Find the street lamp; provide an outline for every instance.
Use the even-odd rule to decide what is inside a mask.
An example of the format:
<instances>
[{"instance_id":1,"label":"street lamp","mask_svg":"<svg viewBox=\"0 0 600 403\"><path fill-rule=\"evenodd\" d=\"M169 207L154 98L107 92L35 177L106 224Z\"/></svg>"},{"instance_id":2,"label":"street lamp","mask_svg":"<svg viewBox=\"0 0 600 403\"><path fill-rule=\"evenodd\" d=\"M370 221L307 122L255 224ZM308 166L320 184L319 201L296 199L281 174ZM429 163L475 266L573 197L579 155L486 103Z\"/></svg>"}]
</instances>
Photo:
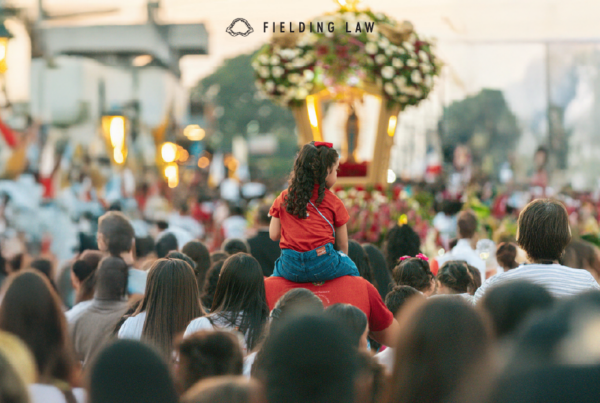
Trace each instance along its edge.
<instances>
[{"instance_id":1,"label":"street lamp","mask_svg":"<svg viewBox=\"0 0 600 403\"><path fill-rule=\"evenodd\" d=\"M125 116L121 115L106 115L102 117L102 126L107 142L112 150L112 158L115 163L119 165L123 165L127 157L126 136L126 128L127 120Z\"/></svg>"},{"instance_id":2,"label":"street lamp","mask_svg":"<svg viewBox=\"0 0 600 403\"><path fill-rule=\"evenodd\" d=\"M5 73L7 69L6 61L8 41L13 37L6 27L3 19L0 24L0 73Z\"/></svg>"}]
</instances>

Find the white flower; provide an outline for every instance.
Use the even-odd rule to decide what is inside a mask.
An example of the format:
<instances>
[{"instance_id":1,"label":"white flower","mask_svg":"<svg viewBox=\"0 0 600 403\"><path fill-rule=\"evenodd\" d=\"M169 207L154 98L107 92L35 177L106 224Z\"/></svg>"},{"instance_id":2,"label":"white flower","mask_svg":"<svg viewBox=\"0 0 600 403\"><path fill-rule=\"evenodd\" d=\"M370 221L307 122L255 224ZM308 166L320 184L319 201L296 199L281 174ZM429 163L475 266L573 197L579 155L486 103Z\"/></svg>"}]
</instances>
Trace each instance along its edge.
<instances>
[{"instance_id":1,"label":"white flower","mask_svg":"<svg viewBox=\"0 0 600 403\"><path fill-rule=\"evenodd\" d=\"M412 43L408 42L404 42L403 44L404 48L408 51L414 51L414 45Z\"/></svg>"},{"instance_id":2,"label":"white flower","mask_svg":"<svg viewBox=\"0 0 600 403\"><path fill-rule=\"evenodd\" d=\"M296 84L300 82L301 76L297 73L293 73L288 76L288 81L289 79L290 83Z\"/></svg>"},{"instance_id":3,"label":"white flower","mask_svg":"<svg viewBox=\"0 0 600 403\"><path fill-rule=\"evenodd\" d=\"M395 73L395 72L394 68L390 66L386 66L382 68L381 73L384 78L389 80L390 78L391 80Z\"/></svg>"},{"instance_id":4,"label":"white flower","mask_svg":"<svg viewBox=\"0 0 600 403\"><path fill-rule=\"evenodd\" d=\"M267 92L272 92L275 88L275 84L274 82L269 80L265 82L264 87Z\"/></svg>"},{"instance_id":5,"label":"white flower","mask_svg":"<svg viewBox=\"0 0 600 403\"><path fill-rule=\"evenodd\" d=\"M409 101L409 97L405 95L401 95L398 99L401 103L407 103Z\"/></svg>"},{"instance_id":6,"label":"white flower","mask_svg":"<svg viewBox=\"0 0 600 403\"><path fill-rule=\"evenodd\" d=\"M382 37L378 43L380 48L385 48L389 45L389 41L386 37Z\"/></svg>"},{"instance_id":7,"label":"white flower","mask_svg":"<svg viewBox=\"0 0 600 403\"><path fill-rule=\"evenodd\" d=\"M298 68L304 67L306 64L304 59L302 58L297 58L293 60L292 65L293 67Z\"/></svg>"},{"instance_id":8,"label":"white flower","mask_svg":"<svg viewBox=\"0 0 600 403\"><path fill-rule=\"evenodd\" d=\"M262 64L267 64L269 62L269 58L266 54L262 54L258 57L258 61Z\"/></svg>"},{"instance_id":9,"label":"white flower","mask_svg":"<svg viewBox=\"0 0 600 403\"><path fill-rule=\"evenodd\" d=\"M382 54L378 54L375 58L376 63L380 65L386 64L387 60L386 56Z\"/></svg>"},{"instance_id":10,"label":"white flower","mask_svg":"<svg viewBox=\"0 0 600 403\"><path fill-rule=\"evenodd\" d=\"M413 59L408 59L406 63L407 66L412 68L416 68L418 65L417 61Z\"/></svg>"},{"instance_id":11,"label":"white flower","mask_svg":"<svg viewBox=\"0 0 600 403\"><path fill-rule=\"evenodd\" d=\"M426 75L424 81L424 85L429 88L431 88L433 85L433 80L432 76L428 75Z\"/></svg>"},{"instance_id":12,"label":"white flower","mask_svg":"<svg viewBox=\"0 0 600 403\"><path fill-rule=\"evenodd\" d=\"M263 78L267 78L268 77L270 73L269 72L269 68L264 66L262 67L260 67L258 71L259 76Z\"/></svg>"},{"instance_id":13,"label":"white flower","mask_svg":"<svg viewBox=\"0 0 600 403\"><path fill-rule=\"evenodd\" d=\"M279 52L282 58L283 57L285 59L291 59L295 57L296 53L294 49L289 49L289 48L287 49L283 49Z\"/></svg>"},{"instance_id":14,"label":"white flower","mask_svg":"<svg viewBox=\"0 0 600 403\"><path fill-rule=\"evenodd\" d=\"M368 42L365 46L365 50L367 54L372 55L377 53L378 49L377 45L376 44L372 42Z\"/></svg>"},{"instance_id":15,"label":"white flower","mask_svg":"<svg viewBox=\"0 0 600 403\"><path fill-rule=\"evenodd\" d=\"M418 84L422 82L422 78L421 74L418 70L414 70L411 76L411 78L412 82Z\"/></svg>"},{"instance_id":16,"label":"white flower","mask_svg":"<svg viewBox=\"0 0 600 403\"><path fill-rule=\"evenodd\" d=\"M304 71L303 76L304 74L304 79L308 81L312 81L314 77L314 72L311 70L307 70L309 69L305 70Z\"/></svg>"},{"instance_id":17,"label":"white flower","mask_svg":"<svg viewBox=\"0 0 600 403\"><path fill-rule=\"evenodd\" d=\"M368 41L374 42L378 40L379 38L379 36L374 32L369 32L368 31L367 36Z\"/></svg>"},{"instance_id":18,"label":"white flower","mask_svg":"<svg viewBox=\"0 0 600 403\"><path fill-rule=\"evenodd\" d=\"M281 61L279 57L275 55L272 55L270 59L270 64L274 66L280 64Z\"/></svg>"},{"instance_id":19,"label":"white flower","mask_svg":"<svg viewBox=\"0 0 600 403\"><path fill-rule=\"evenodd\" d=\"M430 65L431 64L425 63L421 65L421 68L425 74L429 74L430 73L432 69Z\"/></svg>"},{"instance_id":20,"label":"white flower","mask_svg":"<svg viewBox=\"0 0 600 403\"><path fill-rule=\"evenodd\" d=\"M307 97L309 94L306 88L300 88L298 89L297 89L295 94L295 98L299 99L303 99Z\"/></svg>"},{"instance_id":21,"label":"white flower","mask_svg":"<svg viewBox=\"0 0 600 403\"><path fill-rule=\"evenodd\" d=\"M400 58L394 58L392 61L392 65L396 68L400 68L404 67L404 64Z\"/></svg>"},{"instance_id":22,"label":"white flower","mask_svg":"<svg viewBox=\"0 0 600 403\"><path fill-rule=\"evenodd\" d=\"M273 77L278 78L282 76L284 74L285 70L280 66L274 66L272 69L272 73Z\"/></svg>"},{"instance_id":23,"label":"white flower","mask_svg":"<svg viewBox=\"0 0 600 403\"><path fill-rule=\"evenodd\" d=\"M395 76L393 80L394 84L399 88L401 88L406 87L407 83L407 81L405 77L403 76Z\"/></svg>"},{"instance_id":24,"label":"white flower","mask_svg":"<svg viewBox=\"0 0 600 403\"><path fill-rule=\"evenodd\" d=\"M395 95L396 93L396 89L392 83L388 82L386 84L385 82L384 88L385 92L390 95Z\"/></svg>"},{"instance_id":25,"label":"white flower","mask_svg":"<svg viewBox=\"0 0 600 403\"><path fill-rule=\"evenodd\" d=\"M423 94L421 90L420 89L416 89L418 90L415 90L414 95L417 98L422 98L423 96Z\"/></svg>"},{"instance_id":26,"label":"white flower","mask_svg":"<svg viewBox=\"0 0 600 403\"><path fill-rule=\"evenodd\" d=\"M418 52L419 58L423 61L428 61L429 59L427 52L423 51L425 50L421 50Z\"/></svg>"}]
</instances>

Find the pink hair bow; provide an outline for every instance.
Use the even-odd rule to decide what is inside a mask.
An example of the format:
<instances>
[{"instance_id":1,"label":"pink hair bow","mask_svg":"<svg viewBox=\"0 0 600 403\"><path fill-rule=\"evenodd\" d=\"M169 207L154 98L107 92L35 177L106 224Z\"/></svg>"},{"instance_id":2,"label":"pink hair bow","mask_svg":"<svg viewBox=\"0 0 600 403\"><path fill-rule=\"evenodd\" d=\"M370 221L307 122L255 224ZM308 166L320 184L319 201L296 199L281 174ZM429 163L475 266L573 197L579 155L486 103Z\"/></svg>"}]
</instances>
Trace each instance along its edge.
<instances>
[{"instance_id":1,"label":"pink hair bow","mask_svg":"<svg viewBox=\"0 0 600 403\"><path fill-rule=\"evenodd\" d=\"M416 258L418 258L424 261L427 261L428 263L429 260L426 256L421 253L420 253L416 255Z\"/></svg>"},{"instance_id":2,"label":"pink hair bow","mask_svg":"<svg viewBox=\"0 0 600 403\"><path fill-rule=\"evenodd\" d=\"M332 148L333 146L333 144L328 142L315 142L314 145L315 147L324 146L328 148Z\"/></svg>"},{"instance_id":3,"label":"pink hair bow","mask_svg":"<svg viewBox=\"0 0 600 403\"><path fill-rule=\"evenodd\" d=\"M414 257L422 260L428 262L429 260L426 256L421 253L418 254ZM399 261L403 261L407 259L411 259L411 256L404 256L400 258L399 257Z\"/></svg>"}]
</instances>

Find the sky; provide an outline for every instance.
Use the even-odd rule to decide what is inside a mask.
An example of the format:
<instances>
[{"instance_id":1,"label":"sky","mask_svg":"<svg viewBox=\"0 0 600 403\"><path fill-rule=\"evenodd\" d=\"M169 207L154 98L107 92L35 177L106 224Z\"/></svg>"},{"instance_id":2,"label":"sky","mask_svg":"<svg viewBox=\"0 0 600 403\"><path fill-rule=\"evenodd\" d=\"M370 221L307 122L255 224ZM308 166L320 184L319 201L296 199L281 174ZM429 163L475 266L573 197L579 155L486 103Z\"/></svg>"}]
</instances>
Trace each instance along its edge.
<instances>
[{"instance_id":1,"label":"sky","mask_svg":"<svg viewBox=\"0 0 600 403\"><path fill-rule=\"evenodd\" d=\"M452 49L470 44L496 44L500 48L508 44L553 39L573 39L586 40L600 37L600 26L597 22L597 17L600 13L600 1L594 0L362 0L359 7L384 12L399 20L410 19L419 33L438 39L441 54ZM162 0L159 19L167 23L186 23L203 22L209 31L209 56L188 56L181 60L182 79L185 86L190 87L221 64L226 58L255 50L269 40L271 34L263 32L263 22L268 21L305 21L324 13L335 11L338 7L335 0ZM145 0L43 0L46 11L52 13L97 10L117 7L117 13L74 19L60 23L74 25L125 24L143 23L146 17ZM256 31L246 37L232 37L224 31L235 18L246 18ZM35 12L37 0L3 0L8 3L27 8ZM520 74L503 66L497 75L510 81L511 75ZM451 58L459 57L453 50Z\"/></svg>"}]
</instances>

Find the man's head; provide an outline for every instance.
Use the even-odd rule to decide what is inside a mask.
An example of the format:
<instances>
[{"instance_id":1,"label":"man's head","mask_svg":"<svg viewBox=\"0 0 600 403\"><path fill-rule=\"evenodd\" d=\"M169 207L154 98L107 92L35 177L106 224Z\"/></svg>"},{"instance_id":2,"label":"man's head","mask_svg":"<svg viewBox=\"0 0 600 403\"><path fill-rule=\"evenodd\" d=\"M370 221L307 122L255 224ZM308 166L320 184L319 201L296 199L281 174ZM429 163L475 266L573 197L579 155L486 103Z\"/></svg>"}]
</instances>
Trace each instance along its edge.
<instances>
[{"instance_id":1,"label":"man's head","mask_svg":"<svg viewBox=\"0 0 600 403\"><path fill-rule=\"evenodd\" d=\"M177 239L174 234L169 232L162 234L156 243L155 248L157 256L160 259L166 257L169 252L178 250L178 244Z\"/></svg>"},{"instance_id":2,"label":"man's head","mask_svg":"<svg viewBox=\"0 0 600 403\"><path fill-rule=\"evenodd\" d=\"M127 217L118 211L110 211L99 218L98 227L98 246L101 251L108 252L113 256L121 256L121 254L130 252L132 250L135 233L133 227Z\"/></svg>"},{"instance_id":3,"label":"man's head","mask_svg":"<svg viewBox=\"0 0 600 403\"><path fill-rule=\"evenodd\" d=\"M267 205L263 205L257 210L256 217L256 223L258 227L268 227L270 224L271 216L270 218L269 213L270 207Z\"/></svg>"},{"instance_id":4,"label":"man's head","mask_svg":"<svg viewBox=\"0 0 600 403\"><path fill-rule=\"evenodd\" d=\"M538 199L529 203L522 211L519 216L517 234L517 241L520 247L525 251L532 262L546 261L556 261L560 258L571 239L571 233L567 211L561 203L555 200L547 199Z\"/></svg>"},{"instance_id":5,"label":"man's head","mask_svg":"<svg viewBox=\"0 0 600 403\"><path fill-rule=\"evenodd\" d=\"M96 272L96 287L95 298L106 300L121 300L125 295L127 290L128 278L128 267L124 260L119 257L110 256L105 258L99 263L99 267Z\"/></svg>"},{"instance_id":6,"label":"man's head","mask_svg":"<svg viewBox=\"0 0 600 403\"><path fill-rule=\"evenodd\" d=\"M463 211L459 213L457 221L457 227L458 237L461 239L469 239L473 238L477 230L478 221L476 215L471 211Z\"/></svg>"},{"instance_id":7,"label":"man's head","mask_svg":"<svg viewBox=\"0 0 600 403\"><path fill-rule=\"evenodd\" d=\"M229 238L224 241L222 245L221 249L230 255L233 255L237 253L250 253L250 247L247 241L243 239L235 238Z\"/></svg>"}]
</instances>

